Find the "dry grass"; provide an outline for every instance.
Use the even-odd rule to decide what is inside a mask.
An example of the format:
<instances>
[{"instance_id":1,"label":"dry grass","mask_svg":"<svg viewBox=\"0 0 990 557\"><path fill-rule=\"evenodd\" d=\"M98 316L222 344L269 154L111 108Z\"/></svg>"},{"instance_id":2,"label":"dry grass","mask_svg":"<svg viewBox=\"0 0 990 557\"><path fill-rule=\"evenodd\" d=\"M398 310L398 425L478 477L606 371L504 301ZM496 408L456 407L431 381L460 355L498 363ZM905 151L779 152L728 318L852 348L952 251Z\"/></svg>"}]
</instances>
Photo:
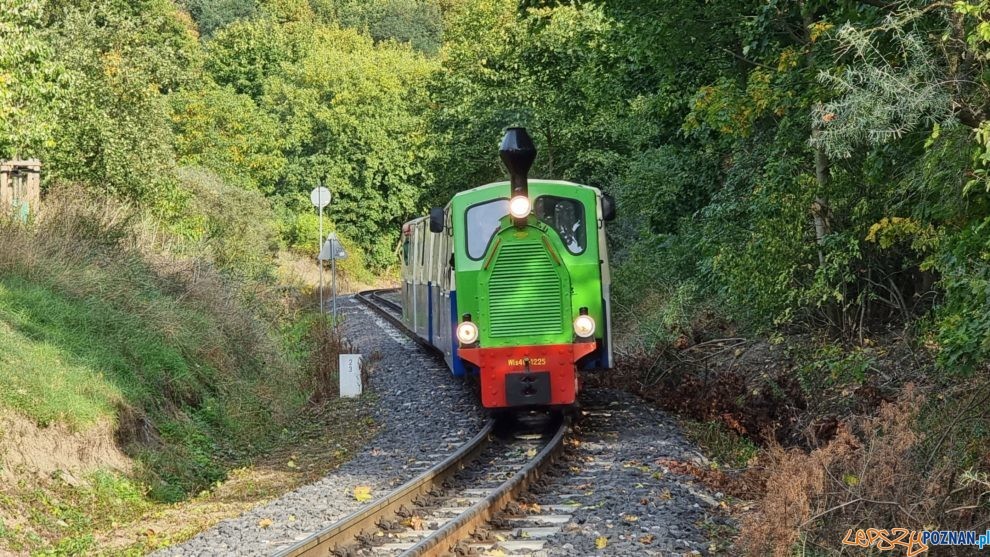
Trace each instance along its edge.
<instances>
[{"instance_id":1,"label":"dry grass","mask_svg":"<svg viewBox=\"0 0 990 557\"><path fill-rule=\"evenodd\" d=\"M981 484L959 476L958 463L942 458L931 460L924 458L923 435L917 430L919 413L924 406L925 398L916 388L908 384L897 401L882 404L876 415L849 419L839 426L835 436L827 443L812 451L772 446L765 455L765 494L754 510L744 518L738 544L746 555L784 557L791 556L799 545L821 554L839 554L844 533L850 528L965 529L980 529L987 519L987 512L980 504ZM943 549L949 554L966 554L967 548Z\"/></svg>"}]
</instances>

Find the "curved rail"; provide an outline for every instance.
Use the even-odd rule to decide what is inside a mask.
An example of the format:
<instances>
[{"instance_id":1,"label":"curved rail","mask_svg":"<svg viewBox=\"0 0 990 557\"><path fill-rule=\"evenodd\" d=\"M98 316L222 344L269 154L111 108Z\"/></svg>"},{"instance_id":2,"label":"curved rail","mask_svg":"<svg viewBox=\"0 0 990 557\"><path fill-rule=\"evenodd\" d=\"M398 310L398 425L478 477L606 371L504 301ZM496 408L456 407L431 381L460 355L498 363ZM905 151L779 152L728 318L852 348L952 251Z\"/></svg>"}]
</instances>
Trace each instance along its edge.
<instances>
[{"instance_id":1,"label":"curved rail","mask_svg":"<svg viewBox=\"0 0 990 557\"><path fill-rule=\"evenodd\" d=\"M452 548L458 541L468 538L477 527L487 522L513 499L528 488L539 476L540 472L560 455L564 447L563 440L568 427L568 420L562 418L558 429L550 441L538 454L511 477L482 500L476 503L432 534L403 553L403 557L435 556L450 554Z\"/></svg>"},{"instance_id":2,"label":"curved rail","mask_svg":"<svg viewBox=\"0 0 990 557\"><path fill-rule=\"evenodd\" d=\"M321 556L330 556L336 547L353 541L354 537L365 529L374 528L384 519L392 518L403 505L412 506L414 499L438 486L476 457L489 443L494 426L494 420L489 420L477 435L444 460L385 496L324 529L277 553L275 557Z\"/></svg>"},{"instance_id":3,"label":"curved rail","mask_svg":"<svg viewBox=\"0 0 990 557\"><path fill-rule=\"evenodd\" d=\"M408 329L401 317L402 311L402 306L394 302L383 297L382 293L389 292L393 292L399 289L377 289L359 292L356 296L358 300L366 305L380 316L400 330L405 335L433 353L437 356L443 357L442 351L428 342L424 339ZM392 310L386 309L386 306Z\"/></svg>"},{"instance_id":4,"label":"curved rail","mask_svg":"<svg viewBox=\"0 0 990 557\"><path fill-rule=\"evenodd\" d=\"M390 289L388 290L375 290L370 292L370 297L376 300L380 305L387 306L397 313L401 315L402 311L402 307L400 304L388 299L381 295L382 292L391 292L396 290Z\"/></svg>"}]
</instances>

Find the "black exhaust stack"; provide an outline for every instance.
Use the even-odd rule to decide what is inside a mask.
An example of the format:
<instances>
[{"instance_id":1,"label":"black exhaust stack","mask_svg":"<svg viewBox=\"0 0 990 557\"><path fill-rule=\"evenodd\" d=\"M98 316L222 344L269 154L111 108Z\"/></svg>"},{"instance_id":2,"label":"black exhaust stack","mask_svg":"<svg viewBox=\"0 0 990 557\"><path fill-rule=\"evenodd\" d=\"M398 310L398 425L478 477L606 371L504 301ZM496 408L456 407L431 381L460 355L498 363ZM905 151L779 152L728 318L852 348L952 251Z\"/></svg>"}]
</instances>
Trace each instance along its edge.
<instances>
[{"instance_id":1,"label":"black exhaust stack","mask_svg":"<svg viewBox=\"0 0 990 557\"><path fill-rule=\"evenodd\" d=\"M509 171L511 184L511 196L528 196L528 173L534 163L537 153L536 147L525 128L519 127L514 127L507 130L500 147L500 156L503 163Z\"/></svg>"}]
</instances>

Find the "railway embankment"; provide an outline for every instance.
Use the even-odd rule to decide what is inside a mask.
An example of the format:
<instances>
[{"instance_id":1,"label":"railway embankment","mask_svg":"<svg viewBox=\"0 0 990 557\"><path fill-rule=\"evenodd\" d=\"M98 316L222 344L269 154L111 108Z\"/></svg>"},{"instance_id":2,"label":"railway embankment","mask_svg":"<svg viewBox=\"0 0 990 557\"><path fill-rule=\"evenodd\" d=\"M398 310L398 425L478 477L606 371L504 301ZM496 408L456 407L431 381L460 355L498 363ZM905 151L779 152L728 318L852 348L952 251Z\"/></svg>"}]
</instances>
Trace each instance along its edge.
<instances>
[{"instance_id":1,"label":"railway embankment","mask_svg":"<svg viewBox=\"0 0 990 557\"><path fill-rule=\"evenodd\" d=\"M24 554L47 551L62 554L147 551L184 538L206 526L307 481L349 456L374 430L374 422L359 404L344 402L318 407L308 399L313 380L306 365L311 319L304 309L304 299L288 299L265 280L235 279L220 273L208 259L174 252L156 242L150 222L121 205L70 190L53 196L32 223L0 220L0 554Z\"/></svg>"},{"instance_id":2,"label":"railway embankment","mask_svg":"<svg viewBox=\"0 0 990 557\"><path fill-rule=\"evenodd\" d=\"M771 338L726 337L722 329L715 336L699 330L651 353L626 354L618 370L599 384L634 393L681 417L690 438L706 450L708 464L684 462L677 465L709 487L731 495L727 503L741 527L727 538L735 538L734 551L781 555L799 543L829 547L841 545L851 524L889 525L924 524L963 531L976 519L987 478L970 471L977 465L979 424L986 395L980 379L947 381L936 367L935 354L914 331L895 330L850 342L822 336L778 335Z\"/></svg>"}]
</instances>

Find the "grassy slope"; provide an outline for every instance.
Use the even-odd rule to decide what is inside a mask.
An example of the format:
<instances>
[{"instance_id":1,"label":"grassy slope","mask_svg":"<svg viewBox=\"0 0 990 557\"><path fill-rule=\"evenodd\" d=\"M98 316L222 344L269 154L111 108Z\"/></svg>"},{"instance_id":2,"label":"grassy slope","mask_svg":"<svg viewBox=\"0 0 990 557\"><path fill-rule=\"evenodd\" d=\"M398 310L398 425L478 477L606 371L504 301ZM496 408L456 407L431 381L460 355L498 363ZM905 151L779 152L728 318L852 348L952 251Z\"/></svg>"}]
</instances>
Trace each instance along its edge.
<instances>
[{"instance_id":1,"label":"grassy slope","mask_svg":"<svg viewBox=\"0 0 990 557\"><path fill-rule=\"evenodd\" d=\"M119 211L78 203L74 206L50 207L35 227L0 222L0 411L15 412L41 425L59 424L83 433L97 423L114 423L126 449L140 464L133 479L99 471L89 473L83 486L71 485L56 477L45 481L19 471L23 480L0 486L0 552L31 550L70 554L95 550L93 534L136 519L160 502L181 500L221 481L231 466L290 443L308 395L298 360L306 354L294 346L288 351L285 341L260 314L269 303L259 285L230 284L201 262L168 258L141 245L134 222L120 217ZM298 326L287 333L298 336Z\"/></svg>"}]
</instances>

